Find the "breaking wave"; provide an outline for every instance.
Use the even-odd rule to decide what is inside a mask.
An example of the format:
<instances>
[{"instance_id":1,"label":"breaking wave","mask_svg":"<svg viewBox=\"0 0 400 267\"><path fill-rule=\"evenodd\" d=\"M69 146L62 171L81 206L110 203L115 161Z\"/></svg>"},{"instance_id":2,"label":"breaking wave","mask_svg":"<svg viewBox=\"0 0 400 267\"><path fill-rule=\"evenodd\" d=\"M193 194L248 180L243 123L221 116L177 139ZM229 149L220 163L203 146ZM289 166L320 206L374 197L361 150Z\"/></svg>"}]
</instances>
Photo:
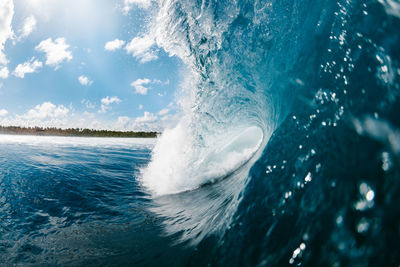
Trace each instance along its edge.
<instances>
[{"instance_id":1,"label":"breaking wave","mask_svg":"<svg viewBox=\"0 0 400 267\"><path fill-rule=\"evenodd\" d=\"M239 265L326 264L366 264L372 260L375 264L398 263L396 238L400 235L394 223L399 221L397 202L400 190L398 160L400 149L399 121L400 29L398 1L326 0L322 1L278 0L261 1L161 0L150 27L159 47L182 60L187 68L178 98L183 115L175 128L166 130L159 139L153 151L151 163L142 170L141 184L154 196L151 211L161 218L167 235L178 236L177 242L187 241L196 246L197 259L199 264Z\"/></svg>"}]
</instances>

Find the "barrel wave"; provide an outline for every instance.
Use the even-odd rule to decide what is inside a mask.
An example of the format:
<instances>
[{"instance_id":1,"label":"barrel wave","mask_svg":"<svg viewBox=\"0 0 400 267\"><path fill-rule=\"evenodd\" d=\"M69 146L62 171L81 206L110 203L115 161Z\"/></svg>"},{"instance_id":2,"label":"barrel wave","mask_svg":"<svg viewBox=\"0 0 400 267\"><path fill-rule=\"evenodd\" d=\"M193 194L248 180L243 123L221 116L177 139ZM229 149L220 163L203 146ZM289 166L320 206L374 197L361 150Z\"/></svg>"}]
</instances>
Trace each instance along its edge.
<instances>
[{"instance_id":1,"label":"barrel wave","mask_svg":"<svg viewBox=\"0 0 400 267\"><path fill-rule=\"evenodd\" d=\"M195 265L243 265L266 266L299 264L318 265L395 265L400 261L397 240L399 236L399 157L400 148L399 117L400 3L396 1L373 1L349 0L327 1L270 0L266 1L160 0L149 28L159 47L182 60L187 68L177 98L183 114L176 127L165 131L154 148L151 162L141 171L141 184L145 191L151 192L153 204L149 210L161 219L165 234L174 237L176 244L185 244L196 249L186 258Z\"/></svg>"},{"instance_id":2,"label":"barrel wave","mask_svg":"<svg viewBox=\"0 0 400 267\"><path fill-rule=\"evenodd\" d=\"M290 111L293 99L299 88L294 71L300 67L298 60L310 37L301 22L310 18L293 4L289 3L276 5L268 2L242 3L221 2L165 1L160 3L160 10L156 17L153 28L158 44L168 52L182 59L188 68L179 97L184 115L175 129L166 131L156 147L152 163L144 173L144 183L157 194L173 193L193 189L227 174L232 169L250 158L259 147L264 147L273 132ZM256 139L253 150L241 154L233 147L226 149L225 153L217 153L247 129L256 127L262 131L262 141L258 145ZM317 15L312 23L317 23Z\"/></svg>"},{"instance_id":3,"label":"barrel wave","mask_svg":"<svg viewBox=\"0 0 400 267\"><path fill-rule=\"evenodd\" d=\"M149 44L155 53L165 57L164 49L182 67L180 86L175 98L181 109L170 115L179 118L174 128L167 129L156 139L126 138L98 138L0 135L0 266L400 266L400 0L215 0L125 0L125 4L139 7L136 14L141 18L150 13L147 30L137 37L135 47L144 55Z\"/></svg>"}]
</instances>

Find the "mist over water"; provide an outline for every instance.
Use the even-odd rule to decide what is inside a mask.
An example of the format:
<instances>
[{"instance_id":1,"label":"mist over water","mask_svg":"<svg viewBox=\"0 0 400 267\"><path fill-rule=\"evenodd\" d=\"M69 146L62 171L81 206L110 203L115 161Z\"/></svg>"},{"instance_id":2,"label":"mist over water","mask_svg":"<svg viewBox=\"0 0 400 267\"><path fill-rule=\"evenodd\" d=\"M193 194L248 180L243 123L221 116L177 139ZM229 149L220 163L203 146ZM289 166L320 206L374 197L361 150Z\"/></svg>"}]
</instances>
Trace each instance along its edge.
<instances>
[{"instance_id":1,"label":"mist over water","mask_svg":"<svg viewBox=\"0 0 400 267\"><path fill-rule=\"evenodd\" d=\"M166 130L155 142L114 139L90 145L79 139L31 142L0 138L1 185L0 198L1 229L0 259L11 263L97 265L256 266L314 265L319 266L398 266L400 259L399 161L400 145L400 87L400 21L398 1L292 1L212 1L160 0L149 26L149 33L156 37L157 44L171 55L179 57L186 64L187 72L177 97L182 109L182 117L175 128Z\"/></svg>"}]
</instances>

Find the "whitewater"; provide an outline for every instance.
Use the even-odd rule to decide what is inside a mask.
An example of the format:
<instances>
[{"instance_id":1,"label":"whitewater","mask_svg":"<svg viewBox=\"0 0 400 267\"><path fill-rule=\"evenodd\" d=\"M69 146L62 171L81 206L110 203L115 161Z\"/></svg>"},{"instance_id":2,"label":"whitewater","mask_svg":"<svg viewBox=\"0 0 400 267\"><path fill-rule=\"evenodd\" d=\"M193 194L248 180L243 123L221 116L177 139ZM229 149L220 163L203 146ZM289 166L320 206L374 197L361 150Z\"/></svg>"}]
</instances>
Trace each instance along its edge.
<instances>
[{"instance_id":1,"label":"whitewater","mask_svg":"<svg viewBox=\"0 0 400 267\"><path fill-rule=\"evenodd\" d=\"M400 205L400 25L400 2L396 0L323 0L319 1L299 0L161 0L152 2L147 27L143 35L154 39L158 47L182 62L182 79L175 98L180 108L179 119L174 127L167 129L156 139L128 139L0 137L0 261L11 265L136 266L397 266L400 262Z\"/></svg>"},{"instance_id":2,"label":"whitewater","mask_svg":"<svg viewBox=\"0 0 400 267\"><path fill-rule=\"evenodd\" d=\"M396 204L398 188L398 157L400 142L398 114L399 110L400 6L399 1L188 1L166 0L157 2L157 9L149 26L149 34L155 36L158 46L184 62L187 67L177 100L181 104L182 118L175 128L166 130L156 143L150 163L142 169L140 178L142 187L152 195L157 205L149 210L163 218L166 233L192 245L204 255L211 243L213 248L210 256L199 262L218 265L342 265L397 264L399 247L393 243L399 231L391 227L399 221Z\"/></svg>"}]
</instances>

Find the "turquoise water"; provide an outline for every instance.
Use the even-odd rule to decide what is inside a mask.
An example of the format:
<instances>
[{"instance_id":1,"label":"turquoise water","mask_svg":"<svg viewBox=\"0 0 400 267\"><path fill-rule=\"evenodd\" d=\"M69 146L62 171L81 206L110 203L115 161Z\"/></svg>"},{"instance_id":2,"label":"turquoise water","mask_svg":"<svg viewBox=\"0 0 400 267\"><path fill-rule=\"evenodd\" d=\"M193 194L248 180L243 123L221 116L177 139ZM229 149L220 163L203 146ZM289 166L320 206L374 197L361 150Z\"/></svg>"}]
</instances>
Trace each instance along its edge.
<instances>
[{"instance_id":1,"label":"turquoise water","mask_svg":"<svg viewBox=\"0 0 400 267\"><path fill-rule=\"evenodd\" d=\"M400 262L400 205L399 157L400 153L400 80L400 3L396 0L363 1L359 0L319 1L212 1L167 0L158 2L148 26L149 34L156 36L157 45L173 56L179 57L186 67L176 101L181 104L181 117L175 128L166 130L157 140L20 137L0 137L0 261L6 264L61 265L157 266L161 264L177 266L283 266L288 265L327 266L397 266Z\"/></svg>"}]
</instances>

